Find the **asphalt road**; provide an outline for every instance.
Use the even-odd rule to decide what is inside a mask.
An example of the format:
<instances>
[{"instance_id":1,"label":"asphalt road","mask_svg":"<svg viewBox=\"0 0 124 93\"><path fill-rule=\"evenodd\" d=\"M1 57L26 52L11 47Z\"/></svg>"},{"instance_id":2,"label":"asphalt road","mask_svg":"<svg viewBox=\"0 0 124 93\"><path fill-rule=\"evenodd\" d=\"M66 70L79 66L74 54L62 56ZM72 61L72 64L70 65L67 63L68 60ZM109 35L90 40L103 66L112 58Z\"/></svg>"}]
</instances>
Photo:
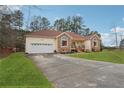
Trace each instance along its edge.
<instances>
[{"instance_id":1,"label":"asphalt road","mask_svg":"<svg viewBox=\"0 0 124 93\"><path fill-rule=\"evenodd\" d=\"M61 54L46 54L42 55L30 55L30 56L34 61L34 62L39 69L41 69L41 70L53 84L55 87L64 88L101 88L120 88L120 87L124 88L124 65L122 64L117 64L106 62L95 61L83 59L77 58L68 57Z\"/></svg>"}]
</instances>

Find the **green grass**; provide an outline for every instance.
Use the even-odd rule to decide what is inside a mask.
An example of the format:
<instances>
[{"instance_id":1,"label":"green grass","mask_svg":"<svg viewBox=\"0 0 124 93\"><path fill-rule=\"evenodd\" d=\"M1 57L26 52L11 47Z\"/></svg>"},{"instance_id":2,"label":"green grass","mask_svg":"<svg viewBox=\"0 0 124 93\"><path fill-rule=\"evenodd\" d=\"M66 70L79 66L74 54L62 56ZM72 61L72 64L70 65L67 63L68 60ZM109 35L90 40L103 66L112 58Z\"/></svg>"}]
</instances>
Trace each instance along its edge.
<instances>
[{"instance_id":1,"label":"green grass","mask_svg":"<svg viewBox=\"0 0 124 93\"><path fill-rule=\"evenodd\" d=\"M115 63L124 64L124 51L122 50L123 51L119 50L114 50L110 51L108 50L104 50L101 52L97 52L85 53L77 54L79 53L75 54L77 53L73 54L69 54L69 56L73 57L82 58L93 60L101 61L105 61Z\"/></svg>"},{"instance_id":2,"label":"green grass","mask_svg":"<svg viewBox=\"0 0 124 93\"><path fill-rule=\"evenodd\" d=\"M43 73L40 72L35 66L32 62L32 60L26 57L25 57L24 53L14 53L5 58L0 61L0 87L14 87L12 88L18 87L29 88L27 87L35 88L40 87L47 88L52 87L52 85L43 74Z\"/></svg>"}]
</instances>

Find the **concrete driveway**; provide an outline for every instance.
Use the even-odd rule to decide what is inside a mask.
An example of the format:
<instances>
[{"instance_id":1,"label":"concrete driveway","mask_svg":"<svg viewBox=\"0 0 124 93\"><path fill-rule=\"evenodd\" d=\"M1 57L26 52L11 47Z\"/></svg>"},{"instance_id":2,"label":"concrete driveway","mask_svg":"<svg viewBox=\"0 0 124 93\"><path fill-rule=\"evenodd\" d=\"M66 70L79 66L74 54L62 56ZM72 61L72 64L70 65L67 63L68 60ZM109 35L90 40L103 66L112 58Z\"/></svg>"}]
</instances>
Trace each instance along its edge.
<instances>
[{"instance_id":1,"label":"concrete driveway","mask_svg":"<svg viewBox=\"0 0 124 93\"><path fill-rule=\"evenodd\" d=\"M49 80L50 81L54 83L52 84L56 87L65 88L76 88L74 87L82 88L87 87L85 88L92 87L105 88L124 87L124 65L122 64L115 64L107 62L101 62L89 60L82 59L69 57L65 56L61 54L45 54L43 55L34 55L30 56L34 61L34 62L44 73L47 77Z\"/></svg>"}]
</instances>

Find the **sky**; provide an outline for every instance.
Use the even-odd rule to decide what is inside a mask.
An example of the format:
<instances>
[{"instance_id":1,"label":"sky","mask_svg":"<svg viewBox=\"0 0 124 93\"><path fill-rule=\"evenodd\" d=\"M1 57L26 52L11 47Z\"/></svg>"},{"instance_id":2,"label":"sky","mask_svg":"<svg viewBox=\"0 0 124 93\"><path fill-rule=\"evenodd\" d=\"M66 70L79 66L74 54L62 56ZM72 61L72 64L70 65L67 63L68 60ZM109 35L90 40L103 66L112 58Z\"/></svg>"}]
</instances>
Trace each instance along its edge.
<instances>
[{"instance_id":1,"label":"sky","mask_svg":"<svg viewBox=\"0 0 124 93\"><path fill-rule=\"evenodd\" d=\"M84 24L88 27L93 31L98 31L102 36L102 41L105 46L113 46L117 43L115 43L115 36L114 31L115 27L117 32L118 32L118 44L119 44L121 37L120 39L120 35L124 34L124 6L115 5L115 6L110 5L112 6L93 5L59 5L44 5L40 6L36 6L39 8L37 8L34 6L30 6L30 17L29 14L29 6L16 6L12 9L21 9L24 14L24 19L25 23L31 22L29 21L35 16L39 15L43 17L47 17L50 21L52 24L56 19L63 18L67 18L69 16L76 16L74 15L82 16L83 18Z\"/></svg>"}]
</instances>

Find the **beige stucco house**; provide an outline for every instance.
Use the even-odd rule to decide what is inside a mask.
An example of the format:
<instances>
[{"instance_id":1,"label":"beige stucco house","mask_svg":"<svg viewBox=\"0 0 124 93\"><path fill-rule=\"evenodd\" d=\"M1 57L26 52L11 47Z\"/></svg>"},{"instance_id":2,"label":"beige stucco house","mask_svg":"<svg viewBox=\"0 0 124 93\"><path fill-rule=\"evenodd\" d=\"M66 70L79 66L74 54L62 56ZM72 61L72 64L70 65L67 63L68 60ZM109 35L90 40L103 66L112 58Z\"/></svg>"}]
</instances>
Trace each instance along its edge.
<instances>
[{"instance_id":1,"label":"beige stucco house","mask_svg":"<svg viewBox=\"0 0 124 93\"><path fill-rule=\"evenodd\" d=\"M78 52L86 51L90 51L94 50L96 51L100 51L100 39L96 34L89 36L85 36L85 37L74 33L72 32L63 32L51 30L41 30L43 31L33 32L27 35L26 36L25 52L28 53L52 53L56 52L63 53L75 51Z\"/></svg>"}]
</instances>

